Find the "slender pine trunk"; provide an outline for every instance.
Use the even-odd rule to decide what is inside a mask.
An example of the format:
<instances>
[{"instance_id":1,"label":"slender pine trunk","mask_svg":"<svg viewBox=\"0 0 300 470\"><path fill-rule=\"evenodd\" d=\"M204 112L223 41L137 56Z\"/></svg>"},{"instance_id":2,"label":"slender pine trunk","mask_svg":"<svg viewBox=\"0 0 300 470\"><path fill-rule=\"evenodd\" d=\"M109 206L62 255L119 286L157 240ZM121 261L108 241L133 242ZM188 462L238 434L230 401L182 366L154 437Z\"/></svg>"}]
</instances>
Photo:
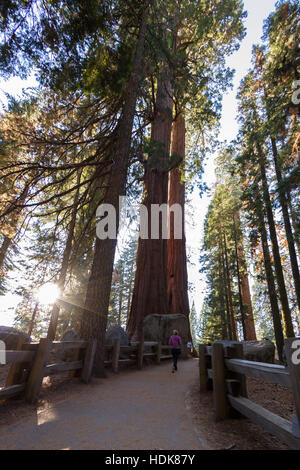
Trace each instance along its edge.
<instances>
[{"instance_id":1,"label":"slender pine trunk","mask_svg":"<svg viewBox=\"0 0 300 470\"><path fill-rule=\"evenodd\" d=\"M6 236L5 236L2 243L0 250L0 275L4 264L5 259L7 255L7 253L12 243L12 239Z\"/></svg>"},{"instance_id":2,"label":"slender pine trunk","mask_svg":"<svg viewBox=\"0 0 300 470\"><path fill-rule=\"evenodd\" d=\"M237 211L234 216L235 237L236 253L237 263L237 267L239 282L239 288L240 300L242 307L241 309L243 320L244 339L248 341L253 341L257 339L256 335L252 304L250 288L249 283L249 279L245 255L243 239L243 235L241 230L241 226L240 217Z\"/></svg>"},{"instance_id":3,"label":"slender pine trunk","mask_svg":"<svg viewBox=\"0 0 300 470\"><path fill-rule=\"evenodd\" d=\"M59 277L57 285L62 296L65 285L67 273L69 267L69 263L71 255L75 229L77 213L77 208L80 189L79 191L79 187L76 191L73 202L73 206L70 223L68 229L68 234L63 256ZM47 338L54 342L56 333L59 314L60 310L60 306L56 302L53 306L51 314L50 321L47 334ZM80 185L81 174L80 170L77 177L77 185Z\"/></svg>"},{"instance_id":4,"label":"slender pine trunk","mask_svg":"<svg viewBox=\"0 0 300 470\"><path fill-rule=\"evenodd\" d=\"M284 278L280 253L277 237L274 218L268 184L265 165L265 159L260 145L257 141L257 145L259 161L264 203L267 217L273 253L275 270L281 304L282 306L284 321L284 328L287 337L293 337L295 336L290 308Z\"/></svg>"},{"instance_id":5,"label":"slender pine trunk","mask_svg":"<svg viewBox=\"0 0 300 470\"><path fill-rule=\"evenodd\" d=\"M272 267L270 251L269 249L267 232L265 224L263 203L260 197L259 191L257 187L256 194L256 202L258 221L258 227L261 237L264 261L265 270L267 282L269 298L270 302L274 329L275 339L279 358L282 362L282 355L283 351L284 339L280 313L277 300L277 296L274 277Z\"/></svg>"},{"instance_id":6,"label":"slender pine trunk","mask_svg":"<svg viewBox=\"0 0 300 470\"><path fill-rule=\"evenodd\" d=\"M226 237L225 232L223 235L224 245L225 262L226 282L228 299L229 309L230 320L232 335L232 339L236 342L238 338L236 324L233 305L232 294L231 280L229 264L227 246Z\"/></svg>"},{"instance_id":7,"label":"slender pine trunk","mask_svg":"<svg viewBox=\"0 0 300 470\"><path fill-rule=\"evenodd\" d=\"M228 293L227 282L227 278L225 260L224 246L223 242L223 238L221 235L220 238L219 244L221 248L222 269L223 273L223 280L224 292L226 308L227 323L228 337L229 340L233 340L232 324L231 319L229 304Z\"/></svg>"},{"instance_id":8,"label":"slender pine trunk","mask_svg":"<svg viewBox=\"0 0 300 470\"><path fill-rule=\"evenodd\" d=\"M222 259L222 253L220 247L219 248L219 256L218 260L219 264L219 293L220 313L221 321L222 339L224 340L228 338L228 335L226 321L226 313L225 309L226 303L225 293L224 284L225 286L224 277ZM224 301L225 298L225 303Z\"/></svg>"},{"instance_id":9,"label":"slender pine trunk","mask_svg":"<svg viewBox=\"0 0 300 470\"><path fill-rule=\"evenodd\" d=\"M288 243L289 252L292 271L295 289L298 304L298 308L300 311L300 283L299 268L295 246L294 237L290 220L288 208L288 204L284 187L283 186L283 181L277 148L275 139L271 137L272 150L275 169L278 185L278 190L280 203L283 217L287 241Z\"/></svg>"},{"instance_id":10,"label":"slender pine trunk","mask_svg":"<svg viewBox=\"0 0 300 470\"><path fill-rule=\"evenodd\" d=\"M38 313L39 303L40 302L36 302L35 305L32 315L31 320L29 326L28 332L28 336L31 337L33 329L34 329L36 318Z\"/></svg>"}]
</instances>

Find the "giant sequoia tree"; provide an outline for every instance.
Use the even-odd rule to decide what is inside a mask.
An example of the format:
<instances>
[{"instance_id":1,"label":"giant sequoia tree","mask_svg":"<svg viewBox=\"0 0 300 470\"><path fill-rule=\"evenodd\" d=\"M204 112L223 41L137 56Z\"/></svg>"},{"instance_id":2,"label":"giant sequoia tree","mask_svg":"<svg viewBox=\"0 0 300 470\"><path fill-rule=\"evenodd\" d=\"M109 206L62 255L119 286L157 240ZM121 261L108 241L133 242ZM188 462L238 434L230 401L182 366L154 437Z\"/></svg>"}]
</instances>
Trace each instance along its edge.
<instances>
[{"instance_id":1,"label":"giant sequoia tree","mask_svg":"<svg viewBox=\"0 0 300 470\"><path fill-rule=\"evenodd\" d=\"M147 160L144 182L145 190L144 205L150 210L151 204L167 205L168 201L167 184L169 171L184 158L184 147L174 140L174 154L170 155L171 128L174 102L177 109L186 114L191 103L198 108L195 112L197 124L203 131L218 114L220 104L214 100L228 84L231 72L219 66L224 63L225 56L237 47L237 39L243 35L241 2L209 2L211 8L207 9L207 2L183 2L169 2L164 14L164 24L159 28L160 47L165 57L161 60L157 83L157 93L151 135L151 149ZM161 224L158 240L140 240L138 249L136 277L131 311L128 326L130 336L138 336L142 334L143 320L145 316L155 313L165 314L180 308L176 313L188 313L187 292L186 259L184 242L175 244L169 243L170 256L178 259L176 274L168 271L167 243L163 235L163 228ZM171 173L170 184L170 195L176 199L174 192L180 191L180 187L175 188L176 182L174 178L175 173ZM182 290L182 301L175 303L177 294L173 295L177 286ZM183 129L180 138L175 126L174 138L184 140ZM149 211L148 225L151 229L151 211ZM183 192L178 203L183 204L184 196ZM214 76L218 76L218 87L214 82ZM169 260L169 269L175 268ZM176 153L175 145L179 147L180 152ZM178 115L178 120L176 126L181 122ZM226 23L225 34L223 28Z\"/></svg>"}]
</instances>

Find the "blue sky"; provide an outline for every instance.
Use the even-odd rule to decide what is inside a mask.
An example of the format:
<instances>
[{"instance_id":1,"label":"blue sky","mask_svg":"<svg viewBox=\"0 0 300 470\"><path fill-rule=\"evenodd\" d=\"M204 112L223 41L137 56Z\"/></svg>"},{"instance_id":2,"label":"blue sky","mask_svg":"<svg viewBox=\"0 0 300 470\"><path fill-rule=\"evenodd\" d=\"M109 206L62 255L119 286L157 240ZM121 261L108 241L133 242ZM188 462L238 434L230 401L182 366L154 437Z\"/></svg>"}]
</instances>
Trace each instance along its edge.
<instances>
[{"instance_id":1,"label":"blue sky","mask_svg":"<svg viewBox=\"0 0 300 470\"><path fill-rule=\"evenodd\" d=\"M245 22L247 31L247 35L242 42L239 50L227 59L227 65L236 70L233 82L233 89L226 94L223 99L223 110L221 124L220 140L225 140L229 141L235 138L238 128L235 118L237 111L237 107L236 96L238 87L241 80L247 72L251 64L251 53L253 44L259 43L262 35L263 20L275 9L276 0L244 0L245 9L248 13L248 17ZM187 224L187 247L191 254L192 264L188 266L189 281L193 284L194 289L190 300L195 302L197 312L200 312L205 290L205 280L199 273L199 259L204 218L211 198L207 194L200 199L198 192L194 192L191 202L191 206L188 210L193 217L193 227ZM5 91L11 94L16 95L21 94L22 88L35 85L34 77L25 82L15 77L6 82L0 81L0 100L5 101ZM15 296L9 294L0 300L0 325L11 325L14 317L13 311L17 300ZM214 181L214 159L210 158L206 165L205 173L203 177L209 186L213 185Z\"/></svg>"}]
</instances>

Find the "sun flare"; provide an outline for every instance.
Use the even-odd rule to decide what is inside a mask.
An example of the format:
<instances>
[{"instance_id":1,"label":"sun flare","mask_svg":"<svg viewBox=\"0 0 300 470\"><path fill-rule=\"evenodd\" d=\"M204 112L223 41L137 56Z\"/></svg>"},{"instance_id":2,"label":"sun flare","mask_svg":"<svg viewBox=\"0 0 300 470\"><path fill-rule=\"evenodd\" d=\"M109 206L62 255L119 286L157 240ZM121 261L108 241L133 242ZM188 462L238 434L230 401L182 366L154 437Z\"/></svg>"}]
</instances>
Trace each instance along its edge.
<instances>
[{"instance_id":1,"label":"sun flare","mask_svg":"<svg viewBox=\"0 0 300 470\"><path fill-rule=\"evenodd\" d=\"M57 299L59 294L59 289L57 285L52 283L48 283L46 284L45 284L39 288L37 294L37 298L40 304L47 305L53 304Z\"/></svg>"}]
</instances>

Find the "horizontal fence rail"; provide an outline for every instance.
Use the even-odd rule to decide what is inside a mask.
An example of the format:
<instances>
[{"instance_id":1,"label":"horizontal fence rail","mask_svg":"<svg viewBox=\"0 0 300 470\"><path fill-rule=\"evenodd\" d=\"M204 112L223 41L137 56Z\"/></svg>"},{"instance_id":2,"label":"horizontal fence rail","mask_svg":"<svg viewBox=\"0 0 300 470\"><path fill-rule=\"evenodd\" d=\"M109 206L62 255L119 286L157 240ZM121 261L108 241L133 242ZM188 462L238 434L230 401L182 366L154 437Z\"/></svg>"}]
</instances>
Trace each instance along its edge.
<instances>
[{"instance_id":1,"label":"horizontal fence rail","mask_svg":"<svg viewBox=\"0 0 300 470\"><path fill-rule=\"evenodd\" d=\"M293 449L300 449L300 364L294 364L291 359L294 338L285 340L285 349L288 366L256 362L243 359L243 343L236 343L228 346L228 341L223 342L219 341L210 346L199 344L199 365L200 393L213 390L214 405L216 422L234 417L234 412L246 417L255 423L263 427L273 435L280 439ZM253 377L284 386L292 389L295 403L296 413L293 417L293 423L273 413L248 399L246 381L246 376Z\"/></svg>"},{"instance_id":2,"label":"horizontal fence rail","mask_svg":"<svg viewBox=\"0 0 300 470\"><path fill-rule=\"evenodd\" d=\"M95 341L84 341L52 342L47 339L41 339L39 343L23 343L20 341L15 351L6 351L6 363L11 365L6 382L5 387L0 388L0 400L18 396L23 393L27 401L31 403L35 402L37 398L42 384L43 378L57 373L71 371L81 371L80 377L83 382L88 383L90 379L91 375L95 352ZM59 351L61 353L65 351L74 351L74 357L80 355L80 360L78 360L49 363L51 354L54 359Z\"/></svg>"},{"instance_id":3,"label":"horizontal fence rail","mask_svg":"<svg viewBox=\"0 0 300 470\"><path fill-rule=\"evenodd\" d=\"M6 382L5 387L0 388L0 400L4 400L24 394L26 401L33 403L37 400L42 384L43 378L55 374L69 372L71 376L76 376L86 383L90 381L95 356L96 346L96 341L51 341L47 339L41 339L40 342L24 343L20 340L17 346L17 350L6 351L6 363L11 365ZM112 368L113 372L117 373L120 366L136 365L138 369L142 368L145 359L153 359L157 365L163 360L172 358L170 352L171 346L163 345L159 342L136 342L126 346L120 346L120 339L114 339L111 345L105 345L105 357L104 366ZM68 360L61 359L66 351Z\"/></svg>"},{"instance_id":4,"label":"horizontal fence rail","mask_svg":"<svg viewBox=\"0 0 300 470\"><path fill-rule=\"evenodd\" d=\"M290 373L284 366L272 364L255 362L250 361L246 360L236 359L225 359L225 365L227 369L233 372L237 372L252 377L261 379L278 384L291 388L291 384Z\"/></svg>"}]
</instances>

